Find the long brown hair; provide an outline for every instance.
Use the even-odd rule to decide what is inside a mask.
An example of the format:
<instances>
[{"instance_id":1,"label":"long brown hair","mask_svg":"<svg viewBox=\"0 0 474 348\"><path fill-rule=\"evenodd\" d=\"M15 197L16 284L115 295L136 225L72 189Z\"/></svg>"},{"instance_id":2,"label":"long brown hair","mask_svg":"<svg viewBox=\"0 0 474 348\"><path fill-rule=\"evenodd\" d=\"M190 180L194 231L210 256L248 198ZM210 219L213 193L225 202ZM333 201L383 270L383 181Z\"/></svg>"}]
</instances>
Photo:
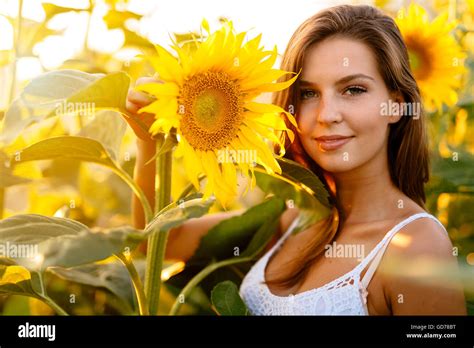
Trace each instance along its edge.
<instances>
[{"instance_id":1,"label":"long brown hair","mask_svg":"<svg viewBox=\"0 0 474 348\"><path fill-rule=\"evenodd\" d=\"M363 5L358 6L342 5L323 10L305 21L292 36L284 53L281 66L282 70L298 72L302 69L306 53L314 45L330 37L337 36L356 40L365 44L371 49L376 59L379 71L389 91L399 93L406 103L418 103L410 105L422 105L418 87L410 69L407 50L399 30L393 19L374 7ZM416 114L411 117L403 117L396 123L390 124L388 144L388 161L391 180L401 191L423 208L425 200L424 184L429 178L429 158L423 109L419 108L420 114ZM334 190L324 171L304 150L297 135L293 143L285 140L286 157L295 160L311 170L319 177L330 193L334 206L333 213L318 226L319 229L300 256L291 261L293 267L287 272L265 283L290 288L301 282L307 274L311 266L323 253L324 247L332 242L341 228L339 220L343 213L337 201ZM298 121L298 81L288 89L274 94L273 102L288 111L294 111ZM288 127L298 134L292 125L287 121Z\"/></svg>"}]
</instances>

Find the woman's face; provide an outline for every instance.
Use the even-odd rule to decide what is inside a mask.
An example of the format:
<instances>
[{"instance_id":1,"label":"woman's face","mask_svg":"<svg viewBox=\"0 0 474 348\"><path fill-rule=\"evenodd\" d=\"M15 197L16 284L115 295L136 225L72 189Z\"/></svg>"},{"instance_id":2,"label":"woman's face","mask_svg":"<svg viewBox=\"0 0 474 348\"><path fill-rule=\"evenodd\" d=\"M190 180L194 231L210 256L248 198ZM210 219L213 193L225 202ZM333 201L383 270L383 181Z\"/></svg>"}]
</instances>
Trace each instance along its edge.
<instances>
[{"instance_id":1,"label":"woman's face","mask_svg":"<svg viewBox=\"0 0 474 348\"><path fill-rule=\"evenodd\" d=\"M377 158L385 159L388 135L388 124L398 121L393 117L382 116L381 107L390 100L390 94L377 68L377 63L373 54L369 47L359 41L333 36L311 47L307 52L300 80L298 122L301 132L300 137L303 147L316 163L328 172L337 173L349 171L362 166Z\"/></svg>"}]
</instances>

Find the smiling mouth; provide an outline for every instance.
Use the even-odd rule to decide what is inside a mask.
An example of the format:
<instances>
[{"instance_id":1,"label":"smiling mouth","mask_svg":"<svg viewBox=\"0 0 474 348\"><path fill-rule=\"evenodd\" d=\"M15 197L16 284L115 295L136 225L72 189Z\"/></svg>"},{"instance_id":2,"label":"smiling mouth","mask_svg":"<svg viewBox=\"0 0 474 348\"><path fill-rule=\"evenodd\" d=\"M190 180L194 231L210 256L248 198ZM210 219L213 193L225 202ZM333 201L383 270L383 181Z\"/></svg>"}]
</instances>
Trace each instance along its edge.
<instances>
[{"instance_id":1,"label":"smiling mouth","mask_svg":"<svg viewBox=\"0 0 474 348\"><path fill-rule=\"evenodd\" d=\"M319 146L319 149L323 152L336 150L340 148L350 141L355 137L353 136L342 136L337 135L333 136L323 136L315 138Z\"/></svg>"}]
</instances>

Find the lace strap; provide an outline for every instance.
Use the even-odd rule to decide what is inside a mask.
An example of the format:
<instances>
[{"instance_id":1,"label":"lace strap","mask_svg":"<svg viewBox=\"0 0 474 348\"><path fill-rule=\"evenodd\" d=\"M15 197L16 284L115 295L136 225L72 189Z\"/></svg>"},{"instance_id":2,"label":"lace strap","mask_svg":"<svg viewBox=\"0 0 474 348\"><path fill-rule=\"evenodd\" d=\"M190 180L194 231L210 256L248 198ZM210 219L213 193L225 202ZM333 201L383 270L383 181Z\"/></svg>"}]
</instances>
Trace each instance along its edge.
<instances>
[{"instance_id":1,"label":"lace strap","mask_svg":"<svg viewBox=\"0 0 474 348\"><path fill-rule=\"evenodd\" d=\"M411 216L398 224L391 230L387 234L381 242L372 250L371 255L375 250L376 254L373 260L363 278L361 282L364 288L367 288L389 244L394 235L405 226L411 222L420 218L427 217L432 219L438 223L443 229L447 235L447 232L443 225L433 216L427 213L419 213ZM361 269L361 272L365 267L367 263L369 263L372 258L368 258L367 262L363 261L365 264Z\"/></svg>"}]
</instances>

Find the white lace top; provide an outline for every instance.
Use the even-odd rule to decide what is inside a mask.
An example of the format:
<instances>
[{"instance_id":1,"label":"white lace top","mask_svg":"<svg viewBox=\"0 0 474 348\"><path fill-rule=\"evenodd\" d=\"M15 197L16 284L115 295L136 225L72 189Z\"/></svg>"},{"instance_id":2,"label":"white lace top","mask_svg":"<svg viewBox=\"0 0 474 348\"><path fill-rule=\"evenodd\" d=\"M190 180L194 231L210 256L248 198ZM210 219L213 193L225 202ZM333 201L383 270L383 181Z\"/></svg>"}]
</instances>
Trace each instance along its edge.
<instances>
[{"instance_id":1,"label":"white lace top","mask_svg":"<svg viewBox=\"0 0 474 348\"><path fill-rule=\"evenodd\" d=\"M393 236L402 228L414 220L425 217L433 219L442 226L445 232L444 226L434 216L427 213L419 213L411 216L394 226L360 263L352 270L338 278L320 287L289 296L278 296L271 293L267 285L263 283L265 278L264 274L267 263L272 254L281 246L284 241L293 231L297 223L296 218L286 232L266 254L256 262L244 278L240 287L240 294L250 311L252 315L368 315L367 302L367 287L383 255ZM372 260L373 261L362 279L360 279L361 273Z\"/></svg>"}]
</instances>

